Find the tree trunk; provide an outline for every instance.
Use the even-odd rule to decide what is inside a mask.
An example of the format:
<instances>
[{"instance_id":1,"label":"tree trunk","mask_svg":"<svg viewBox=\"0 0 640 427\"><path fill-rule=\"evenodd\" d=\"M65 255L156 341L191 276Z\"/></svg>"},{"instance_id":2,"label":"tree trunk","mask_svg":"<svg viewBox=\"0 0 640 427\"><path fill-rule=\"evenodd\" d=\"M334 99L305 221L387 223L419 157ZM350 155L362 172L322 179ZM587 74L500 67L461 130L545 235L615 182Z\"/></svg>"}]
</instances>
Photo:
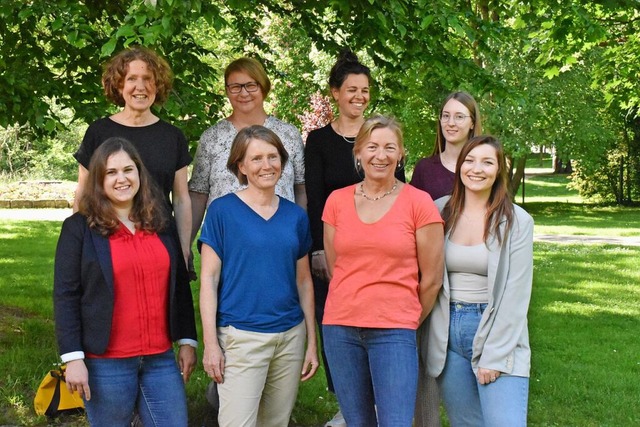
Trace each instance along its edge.
<instances>
[{"instance_id":1,"label":"tree trunk","mask_svg":"<svg viewBox=\"0 0 640 427\"><path fill-rule=\"evenodd\" d=\"M514 172L511 178L511 181L509 185L509 189L513 197L517 192L525 172L526 156L517 159L515 163L516 167Z\"/></svg>"}]
</instances>

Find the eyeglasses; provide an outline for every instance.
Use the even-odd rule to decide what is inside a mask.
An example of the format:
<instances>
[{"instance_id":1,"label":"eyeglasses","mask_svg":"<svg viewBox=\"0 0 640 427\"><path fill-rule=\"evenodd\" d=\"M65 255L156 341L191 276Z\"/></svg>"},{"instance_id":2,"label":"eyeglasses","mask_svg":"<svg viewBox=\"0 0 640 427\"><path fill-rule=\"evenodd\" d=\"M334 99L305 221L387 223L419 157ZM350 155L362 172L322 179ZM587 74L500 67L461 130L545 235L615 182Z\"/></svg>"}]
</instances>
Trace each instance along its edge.
<instances>
[{"instance_id":1,"label":"eyeglasses","mask_svg":"<svg viewBox=\"0 0 640 427\"><path fill-rule=\"evenodd\" d=\"M256 92L260 87L258 83L256 82L247 82L249 83L241 84L227 84L226 86L230 94L240 94L243 88L249 93Z\"/></svg>"},{"instance_id":2,"label":"eyeglasses","mask_svg":"<svg viewBox=\"0 0 640 427\"><path fill-rule=\"evenodd\" d=\"M459 113L452 116L448 113L443 113L440 118L441 123L444 124L448 124L451 118L452 117L453 117L454 123L458 125L460 125L464 122L466 118L471 117L472 116L461 114Z\"/></svg>"}]
</instances>

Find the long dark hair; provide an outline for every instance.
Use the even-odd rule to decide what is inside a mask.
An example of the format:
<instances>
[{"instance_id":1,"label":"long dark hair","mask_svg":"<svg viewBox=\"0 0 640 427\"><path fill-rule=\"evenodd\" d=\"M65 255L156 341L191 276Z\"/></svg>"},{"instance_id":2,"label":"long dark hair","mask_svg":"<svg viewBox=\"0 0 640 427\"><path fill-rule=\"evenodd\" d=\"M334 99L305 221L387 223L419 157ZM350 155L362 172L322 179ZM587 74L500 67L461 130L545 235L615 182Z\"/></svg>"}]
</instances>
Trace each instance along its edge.
<instances>
[{"instance_id":1,"label":"long dark hair","mask_svg":"<svg viewBox=\"0 0 640 427\"><path fill-rule=\"evenodd\" d=\"M476 147L485 144L492 146L495 150L498 163L498 173L492 187L487 205L483 239L486 243L490 235L495 235L501 245L503 240L508 233L513 223L514 209L509 191L507 163L503 147L499 140L492 136L486 135L480 135L472 138L463 146L456 164L456 176L451 197L443 209L442 216L445 222L445 232L453 231L459 219L465 203L465 187L460 176L460 168L468 154ZM499 234L499 225L503 218L507 220L503 235Z\"/></svg>"},{"instance_id":2,"label":"long dark hair","mask_svg":"<svg viewBox=\"0 0 640 427\"><path fill-rule=\"evenodd\" d=\"M134 197L133 204L129 218L135 223L137 228L149 232L163 231L168 223L168 214L158 188L155 184L144 166L136 149L128 140L118 137L111 137L101 144L94 153L90 161L88 177L79 206L79 212L88 218L89 227L97 230L102 236L107 237L116 232L120 225L116 212L106 194L104 188L104 180L106 173L106 165L109 157L121 151L127 153L138 169L140 184L139 190Z\"/></svg>"},{"instance_id":3,"label":"long dark hair","mask_svg":"<svg viewBox=\"0 0 640 427\"><path fill-rule=\"evenodd\" d=\"M482 123L478 105L473 96L466 92L458 91L448 95L442 104L439 111L437 123L436 142L432 155L438 154L445 150L446 142L442 129L440 119L443 109L449 100L454 99L464 105L469 110L471 119L474 125L472 129L469 132L468 139L482 134Z\"/></svg>"}]
</instances>

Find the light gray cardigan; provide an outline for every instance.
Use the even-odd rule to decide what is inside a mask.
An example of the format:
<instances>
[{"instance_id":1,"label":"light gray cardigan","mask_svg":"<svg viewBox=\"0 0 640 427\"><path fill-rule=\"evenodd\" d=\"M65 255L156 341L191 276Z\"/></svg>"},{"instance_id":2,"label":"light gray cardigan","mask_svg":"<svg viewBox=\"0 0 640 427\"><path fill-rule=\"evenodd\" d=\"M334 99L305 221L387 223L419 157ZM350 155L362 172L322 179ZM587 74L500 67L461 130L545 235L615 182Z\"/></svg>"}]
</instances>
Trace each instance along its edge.
<instances>
[{"instance_id":1,"label":"light gray cardigan","mask_svg":"<svg viewBox=\"0 0 640 427\"><path fill-rule=\"evenodd\" d=\"M527 322L527 313L531 294L533 271L533 218L518 206L514 204L514 219L510 232L500 246L495 236L491 236L488 241L489 256L488 265L488 284L489 298L487 307L481 319L473 344L472 367L477 374L478 367L496 370L510 375L528 377L530 369L530 352ZM421 331L420 341L428 345L420 345L420 355L427 368L429 376L438 377L444 368L446 358L449 332L450 302L450 292L447 272L445 267L443 285L425 326ZM450 197L446 196L437 200L436 204L441 212ZM501 233L505 223L504 219L500 226Z\"/></svg>"}]
</instances>

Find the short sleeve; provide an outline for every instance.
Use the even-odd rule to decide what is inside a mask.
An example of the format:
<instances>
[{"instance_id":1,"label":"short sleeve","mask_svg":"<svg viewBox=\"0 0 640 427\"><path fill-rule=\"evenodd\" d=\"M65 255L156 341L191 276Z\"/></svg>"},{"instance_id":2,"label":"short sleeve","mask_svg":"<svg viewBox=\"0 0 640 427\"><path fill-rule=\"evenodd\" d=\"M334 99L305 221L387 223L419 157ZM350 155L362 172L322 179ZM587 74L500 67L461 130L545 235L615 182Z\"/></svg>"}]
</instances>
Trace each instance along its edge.
<instances>
[{"instance_id":1,"label":"short sleeve","mask_svg":"<svg viewBox=\"0 0 640 427\"><path fill-rule=\"evenodd\" d=\"M305 184L305 172L304 149L304 145L300 134L296 129L292 136L292 147L293 145L292 153L290 153L290 160L292 163L294 170L294 184Z\"/></svg>"},{"instance_id":2,"label":"short sleeve","mask_svg":"<svg viewBox=\"0 0 640 427\"><path fill-rule=\"evenodd\" d=\"M189 147L188 142L185 135L180 129L176 127L177 137L177 148L178 150L177 155L176 172L181 169L189 165L193 159L192 158L189 152Z\"/></svg>"},{"instance_id":3,"label":"short sleeve","mask_svg":"<svg viewBox=\"0 0 640 427\"><path fill-rule=\"evenodd\" d=\"M196 152L193 170L189 184L189 190L195 192L209 195L210 184L211 163L213 159L212 155L209 151L209 147L216 142L215 137L216 132L211 128L204 132L201 136Z\"/></svg>"},{"instance_id":4,"label":"short sleeve","mask_svg":"<svg viewBox=\"0 0 640 427\"><path fill-rule=\"evenodd\" d=\"M89 164L92 156L97 147L100 145L99 134L97 129L97 125L94 121L87 129L85 133L82 141L78 149L74 154L74 158L78 161L78 163L87 169L89 168Z\"/></svg>"},{"instance_id":5,"label":"short sleeve","mask_svg":"<svg viewBox=\"0 0 640 427\"><path fill-rule=\"evenodd\" d=\"M426 159L423 159L418 162L415 167L410 184L415 187L424 191L425 185L423 181L424 171L426 163Z\"/></svg>"},{"instance_id":6,"label":"short sleeve","mask_svg":"<svg viewBox=\"0 0 640 427\"><path fill-rule=\"evenodd\" d=\"M439 223L444 224L437 207L431 197L427 192L413 188L412 189L412 201L416 230L426 225L434 223Z\"/></svg>"},{"instance_id":7,"label":"short sleeve","mask_svg":"<svg viewBox=\"0 0 640 427\"><path fill-rule=\"evenodd\" d=\"M200 237L198 241L198 248L200 249L201 245L205 244L211 247L221 259L223 259L224 253L224 234L223 219L221 203L215 199L210 205L206 212L201 231Z\"/></svg>"},{"instance_id":8,"label":"short sleeve","mask_svg":"<svg viewBox=\"0 0 640 427\"><path fill-rule=\"evenodd\" d=\"M322 221L334 227L335 227L336 223L336 218L337 214L336 209L337 205L338 193L334 190L329 196L326 201L322 216Z\"/></svg>"},{"instance_id":9,"label":"short sleeve","mask_svg":"<svg viewBox=\"0 0 640 427\"><path fill-rule=\"evenodd\" d=\"M298 255L298 259L299 259L307 255L311 248L312 240L310 230L309 220L306 214L302 211L299 216L298 225L298 233L299 233L298 237L300 242Z\"/></svg>"}]
</instances>

